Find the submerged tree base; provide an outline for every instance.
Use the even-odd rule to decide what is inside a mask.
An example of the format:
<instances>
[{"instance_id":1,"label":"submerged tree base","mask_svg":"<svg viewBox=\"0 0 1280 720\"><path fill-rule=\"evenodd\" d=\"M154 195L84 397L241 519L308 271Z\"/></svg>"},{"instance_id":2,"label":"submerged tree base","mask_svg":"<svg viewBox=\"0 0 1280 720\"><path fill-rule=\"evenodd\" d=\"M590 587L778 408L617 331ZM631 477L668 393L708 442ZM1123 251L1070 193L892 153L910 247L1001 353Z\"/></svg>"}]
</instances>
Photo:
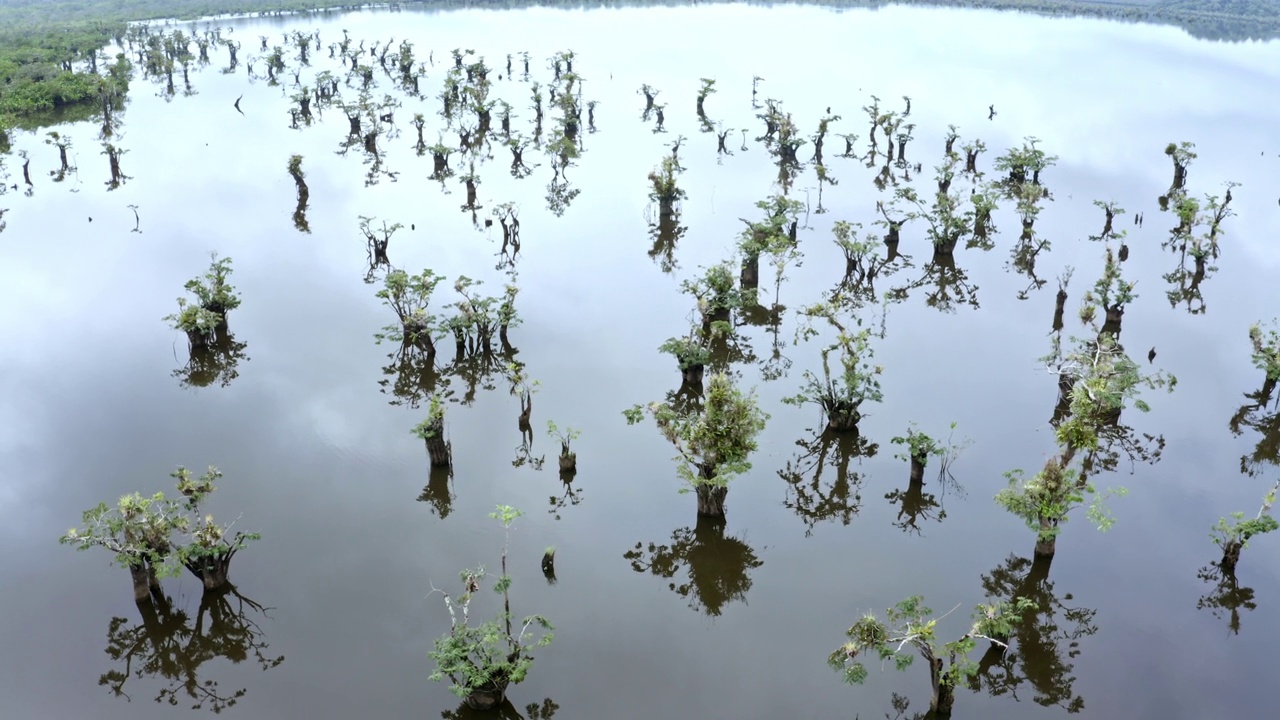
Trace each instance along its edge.
<instances>
[{"instance_id":1,"label":"submerged tree base","mask_svg":"<svg viewBox=\"0 0 1280 720\"><path fill-rule=\"evenodd\" d=\"M727 495L728 487L706 484L702 484L695 487L695 493L697 497L698 515L708 517L723 518L725 514L725 503Z\"/></svg>"}]
</instances>

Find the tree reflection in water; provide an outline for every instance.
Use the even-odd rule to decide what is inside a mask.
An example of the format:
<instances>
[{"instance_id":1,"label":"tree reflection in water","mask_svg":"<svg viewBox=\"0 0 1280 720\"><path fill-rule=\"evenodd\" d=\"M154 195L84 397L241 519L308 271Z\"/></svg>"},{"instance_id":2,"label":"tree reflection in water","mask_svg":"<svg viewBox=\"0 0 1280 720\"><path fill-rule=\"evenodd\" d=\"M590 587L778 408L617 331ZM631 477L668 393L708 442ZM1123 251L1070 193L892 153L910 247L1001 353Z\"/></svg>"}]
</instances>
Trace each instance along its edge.
<instances>
[{"instance_id":1,"label":"tree reflection in water","mask_svg":"<svg viewBox=\"0 0 1280 720\"><path fill-rule=\"evenodd\" d=\"M735 600L743 600L752 583L748 572L763 565L752 548L740 539L725 534L725 520L699 515L695 528L681 528L674 531L670 545L638 544L624 555L636 572L648 572L661 578L673 578L682 573L684 582L670 582L668 588L689 601L689 606L710 616L721 616L724 605Z\"/></svg>"},{"instance_id":2,"label":"tree reflection in water","mask_svg":"<svg viewBox=\"0 0 1280 720\"><path fill-rule=\"evenodd\" d=\"M483 710L474 709L462 703L455 709L442 711L441 717L447 720L550 720L561 707L550 698L546 698L540 703L530 703L524 706L524 715L507 698L501 704L494 708Z\"/></svg>"},{"instance_id":3,"label":"tree reflection in water","mask_svg":"<svg viewBox=\"0 0 1280 720\"><path fill-rule=\"evenodd\" d=\"M223 691L216 680L199 679L201 665L215 658L223 658L237 664L249 658L264 670L276 667L283 662L285 656L269 657L262 629L252 616L259 613L266 617L266 608L239 593L233 586L224 590L203 593L194 623L185 610L173 607L171 600L159 589L136 602L142 622L130 626L128 618L115 617L110 620L106 653L121 666L103 673L98 684L108 687L113 695L131 700L124 687L133 678L156 677L168 683L156 694L155 701L175 706L186 699L195 710L205 707L216 713L235 705L248 690Z\"/></svg>"},{"instance_id":4,"label":"tree reflection in water","mask_svg":"<svg viewBox=\"0 0 1280 720\"><path fill-rule=\"evenodd\" d=\"M787 495L783 505L795 512L806 525L806 536L811 535L816 524L836 519L843 525L848 525L861 508L860 490L864 477L859 473L849 471L849 463L853 458L872 457L878 452L878 445L856 433L840 433L824 431L809 438L795 441L802 452L777 473L787 484ZM823 478L823 472L833 470L834 477Z\"/></svg>"},{"instance_id":5,"label":"tree reflection in water","mask_svg":"<svg viewBox=\"0 0 1280 720\"><path fill-rule=\"evenodd\" d=\"M1197 609L1209 609L1215 618L1221 619L1226 618L1231 633L1238 635L1241 627L1241 609L1248 611L1256 610L1255 594L1252 588L1240 586L1233 569L1223 569L1220 563L1214 562L1198 570L1197 577L1212 586L1212 590L1197 601Z\"/></svg>"},{"instance_id":6,"label":"tree reflection in water","mask_svg":"<svg viewBox=\"0 0 1280 720\"><path fill-rule=\"evenodd\" d=\"M449 515L452 509L452 503L455 496L452 488L453 470L452 465L431 467L428 484L424 487L417 500L428 504L432 513L443 519Z\"/></svg>"},{"instance_id":7,"label":"tree reflection in water","mask_svg":"<svg viewBox=\"0 0 1280 720\"><path fill-rule=\"evenodd\" d=\"M235 341L234 335L224 328L220 328L216 333L214 341L202 347L190 347L188 364L174 370L171 375L178 379L181 387L207 387L215 382L221 387L227 387L238 375L238 365L240 361L249 359L244 352L248 343Z\"/></svg>"},{"instance_id":8,"label":"tree reflection in water","mask_svg":"<svg viewBox=\"0 0 1280 720\"><path fill-rule=\"evenodd\" d=\"M1021 621L1013 626L1011 650L992 644L979 662L979 671L971 680L971 690L978 691L984 687L993 697L1008 694L1019 701L1018 690L1025 682L1030 684L1033 701L1044 707L1057 706L1075 714L1085 707L1083 698L1074 692L1073 660L1080 654L1080 640L1097 632L1094 609L1068 605L1074 598L1071 594L1056 595L1054 585L1048 578L1053 558L1036 556L1034 560L1011 555L1003 564L982 577L982 583L987 597L995 601L1023 598L1031 600L1035 606L1024 613Z\"/></svg>"},{"instance_id":9,"label":"tree reflection in water","mask_svg":"<svg viewBox=\"0 0 1280 720\"><path fill-rule=\"evenodd\" d=\"M1266 466L1280 465L1280 397L1273 403L1272 396L1276 382L1268 379L1259 390L1245 395L1247 402L1241 406L1229 421L1229 427L1233 436L1239 437L1247 429L1257 432L1261 436L1252 452L1241 457L1240 464L1241 472L1249 476L1255 476Z\"/></svg>"}]
</instances>

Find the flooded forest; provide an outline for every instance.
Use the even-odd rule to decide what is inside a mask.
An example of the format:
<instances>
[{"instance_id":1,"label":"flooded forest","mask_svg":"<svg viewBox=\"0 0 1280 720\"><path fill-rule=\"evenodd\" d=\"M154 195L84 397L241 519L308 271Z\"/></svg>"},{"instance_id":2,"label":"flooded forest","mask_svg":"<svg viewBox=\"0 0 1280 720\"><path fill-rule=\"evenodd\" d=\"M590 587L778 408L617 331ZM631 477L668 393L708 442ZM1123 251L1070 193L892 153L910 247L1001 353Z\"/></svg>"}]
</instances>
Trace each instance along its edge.
<instances>
[{"instance_id":1,"label":"flooded forest","mask_svg":"<svg viewBox=\"0 0 1280 720\"><path fill-rule=\"evenodd\" d=\"M1272 510L1280 484L1280 149L1279 40L1208 41L1175 26L964 8L718 5L512 8L373 7L129 23L63 71L89 78L86 102L16 119L0 135L0 511L4 718L300 717L587 718L1186 718L1262 716L1271 705L1264 654L1280 642L1280 534ZM36 98L12 84L0 110Z\"/></svg>"}]
</instances>

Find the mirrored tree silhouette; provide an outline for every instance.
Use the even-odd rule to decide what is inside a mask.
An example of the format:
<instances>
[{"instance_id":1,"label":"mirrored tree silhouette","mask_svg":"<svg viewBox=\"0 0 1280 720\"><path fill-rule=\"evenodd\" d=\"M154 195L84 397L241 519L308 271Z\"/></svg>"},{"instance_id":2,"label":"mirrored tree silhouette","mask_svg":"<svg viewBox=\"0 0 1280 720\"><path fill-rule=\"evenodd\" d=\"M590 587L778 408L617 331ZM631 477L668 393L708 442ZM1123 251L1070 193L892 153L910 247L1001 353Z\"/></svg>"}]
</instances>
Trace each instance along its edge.
<instances>
[{"instance_id":1,"label":"mirrored tree silhouette","mask_svg":"<svg viewBox=\"0 0 1280 720\"><path fill-rule=\"evenodd\" d=\"M224 328L218 328L213 342L200 347L189 347L189 360L186 365L173 371L172 376L178 379L181 387L207 387L215 383L224 388L238 377L238 363L251 359L244 354L248 343L236 341L233 334Z\"/></svg>"},{"instance_id":2,"label":"mirrored tree silhouette","mask_svg":"<svg viewBox=\"0 0 1280 720\"><path fill-rule=\"evenodd\" d=\"M1059 595L1049 577L1052 558L1038 557L1031 559L1010 555L1004 562L982 577L982 584L987 597L994 601L1011 601L1015 598L1028 598L1036 606L1024 612L1021 622L1014 625L1009 650L992 643L979 662L979 669L969 685L975 692L984 689L993 696L1009 695L1020 702L1019 690L1028 684L1034 702L1045 707L1057 706L1074 715L1084 708L1084 698L1075 692L1074 660L1081 654L1081 639L1094 635L1098 629L1095 623L1096 610L1072 604L1073 596L1068 593Z\"/></svg>"},{"instance_id":3,"label":"mirrored tree silhouette","mask_svg":"<svg viewBox=\"0 0 1280 720\"><path fill-rule=\"evenodd\" d=\"M838 433L824 430L795 442L801 450L777 474L787 483L785 505L799 516L806 527L806 536L810 536L818 523L837 520L842 525L848 525L861 509L860 491L864 478L859 472L850 472L849 464L854 458L873 457L878 451L878 445L856 433Z\"/></svg>"},{"instance_id":4,"label":"mirrored tree silhouette","mask_svg":"<svg viewBox=\"0 0 1280 720\"><path fill-rule=\"evenodd\" d=\"M946 519L947 515L942 503L948 491L962 498L966 493L949 471L949 459L941 458L938 463L938 471L934 484L939 490L939 495L925 491L924 468L916 469L914 465L909 475L909 481L906 489L895 489L884 495L891 505L899 505L898 516L892 525L906 532L921 535L920 521L935 521L940 522Z\"/></svg>"},{"instance_id":5,"label":"mirrored tree silhouette","mask_svg":"<svg viewBox=\"0 0 1280 720\"><path fill-rule=\"evenodd\" d=\"M99 685L107 687L114 696L132 700L125 688L130 681L151 678L164 681L154 700L172 705L189 702L193 709L206 708L216 713L233 706L247 693L246 689L224 691L216 680L199 678L201 666L213 659L221 658L237 664L248 660L267 670L282 664L285 656L269 657L263 631L254 617L268 610L231 587L223 591L204 592L194 619L183 609L174 607L171 600L161 590L153 590L150 596L136 600L141 620L133 624L126 618L114 616L109 623L106 653L117 665L100 676Z\"/></svg>"},{"instance_id":6,"label":"mirrored tree silhouette","mask_svg":"<svg viewBox=\"0 0 1280 720\"><path fill-rule=\"evenodd\" d=\"M680 223L680 212L678 208L674 208L669 212L657 212L657 221L651 216L655 214L651 212L648 222L649 235L653 243L648 255L660 268L665 273L671 273L680 266L674 254L678 243L684 236L688 228Z\"/></svg>"},{"instance_id":7,"label":"mirrored tree silhouette","mask_svg":"<svg viewBox=\"0 0 1280 720\"><path fill-rule=\"evenodd\" d=\"M582 501L582 489L580 485L575 485L576 472L562 471L558 474L562 485L560 495L549 495L549 502L550 507L548 511L557 520L561 520L561 511L568 507L579 505Z\"/></svg>"},{"instance_id":8,"label":"mirrored tree silhouette","mask_svg":"<svg viewBox=\"0 0 1280 720\"><path fill-rule=\"evenodd\" d=\"M905 301L913 290L925 288L925 302L927 306L945 313L954 313L959 305L968 305L975 309L980 308L977 296L978 286L970 283L966 270L957 266L953 253L935 253L929 262L924 266L922 276L905 285L892 288L889 292L890 299L900 302Z\"/></svg>"},{"instance_id":9,"label":"mirrored tree silhouette","mask_svg":"<svg viewBox=\"0 0 1280 720\"><path fill-rule=\"evenodd\" d=\"M455 709L441 711L441 717L448 720L550 720L561 707L550 698L546 698L540 703L530 703L525 705L523 713L508 699L504 699L503 703L494 708L483 710L474 709L463 703Z\"/></svg>"},{"instance_id":10,"label":"mirrored tree silhouette","mask_svg":"<svg viewBox=\"0 0 1280 720\"><path fill-rule=\"evenodd\" d=\"M677 578L668 584L670 589L688 601L689 607L711 616L720 616L726 604L738 600L743 601L752 584L748 573L764 563L756 558L755 551L741 539L726 535L724 520L700 515L695 528L684 527L674 531L669 545L639 543L624 555L636 572L647 573L666 579Z\"/></svg>"},{"instance_id":11,"label":"mirrored tree silhouette","mask_svg":"<svg viewBox=\"0 0 1280 720\"><path fill-rule=\"evenodd\" d=\"M394 396L388 403L395 405L403 405L416 409L419 404L442 386L447 386L447 379L443 378L442 373L436 365L434 353L428 353L411 343L403 343L393 352L386 356L392 361L381 369L384 377L378 381L382 393Z\"/></svg>"},{"instance_id":12,"label":"mirrored tree silhouette","mask_svg":"<svg viewBox=\"0 0 1280 720\"><path fill-rule=\"evenodd\" d=\"M1228 627L1232 634L1238 635L1241 627L1241 610L1252 611L1256 609L1255 593L1252 588L1240 586L1234 570L1223 568L1219 562L1215 561L1197 571L1198 578L1211 586L1211 590L1197 600L1197 609L1209 609L1215 618L1227 620Z\"/></svg>"},{"instance_id":13,"label":"mirrored tree silhouette","mask_svg":"<svg viewBox=\"0 0 1280 720\"><path fill-rule=\"evenodd\" d=\"M1247 429L1257 432L1260 436L1252 452L1241 457L1240 464L1241 472L1252 477L1268 466L1280 465L1280 397L1273 403L1272 396L1275 385L1275 381L1267 380L1259 390L1244 395L1247 402L1243 404L1230 419L1229 426L1232 435L1238 437Z\"/></svg>"},{"instance_id":14,"label":"mirrored tree silhouette","mask_svg":"<svg viewBox=\"0 0 1280 720\"><path fill-rule=\"evenodd\" d=\"M428 483L417 498L419 502L427 503L432 513L443 519L449 515L452 509L452 503L455 497L452 487L453 473L453 468L451 464L447 466L435 466L431 467Z\"/></svg>"}]
</instances>

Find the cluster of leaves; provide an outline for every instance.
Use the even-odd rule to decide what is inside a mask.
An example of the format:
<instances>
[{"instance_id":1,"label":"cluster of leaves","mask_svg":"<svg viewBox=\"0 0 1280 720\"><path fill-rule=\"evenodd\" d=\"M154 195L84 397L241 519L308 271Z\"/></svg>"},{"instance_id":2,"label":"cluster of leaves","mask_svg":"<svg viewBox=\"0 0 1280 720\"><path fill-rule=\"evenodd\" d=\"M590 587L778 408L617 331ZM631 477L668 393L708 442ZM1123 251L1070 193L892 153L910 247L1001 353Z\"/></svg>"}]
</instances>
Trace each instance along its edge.
<instances>
[{"instance_id":1,"label":"cluster of leaves","mask_svg":"<svg viewBox=\"0 0 1280 720\"><path fill-rule=\"evenodd\" d=\"M834 302L820 303L801 309L800 314L805 322L798 328L796 343L819 334L813 321L823 320L836 331L835 341L821 350L822 376L806 370L803 377L805 383L798 394L784 399L786 403L798 406L807 403L814 403L821 407L829 420L853 419L854 424L861 415L861 408L864 402L880 402L883 397L878 377L884 368L871 363L874 355L871 345L872 332L867 328L853 327L862 323L857 319L840 318L841 306L838 299ZM839 365L834 374L832 370L831 354L836 354Z\"/></svg>"},{"instance_id":2,"label":"cluster of leaves","mask_svg":"<svg viewBox=\"0 0 1280 720\"><path fill-rule=\"evenodd\" d=\"M658 167L649 173L648 178L652 186L649 196L650 200L659 204L664 210L673 207L675 203L686 197L686 192L678 186L678 176L684 169L674 155L673 155L664 157Z\"/></svg>"},{"instance_id":3,"label":"cluster of leaves","mask_svg":"<svg viewBox=\"0 0 1280 720\"><path fill-rule=\"evenodd\" d=\"M930 666L933 685L935 711L942 695L949 695L952 690L976 674L979 665L968 656L981 638L1002 645L1023 613L1035 605L1023 598L976 606L970 629L959 638L944 643L937 635L937 624L943 618L934 618L932 610L924 605L922 596L912 596L888 609L885 622L869 613L858 620L845 634L850 639L828 656L828 664L842 675L845 683L862 684L869 674L862 660L870 656L881 661L892 661L897 670L904 670L912 664L914 656L903 648L910 648Z\"/></svg>"},{"instance_id":4,"label":"cluster of leaves","mask_svg":"<svg viewBox=\"0 0 1280 720\"><path fill-rule=\"evenodd\" d=\"M1274 382L1280 381L1280 334L1274 326L1275 322L1273 319L1273 327L1265 328L1259 323L1255 323L1249 327L1249 337L1253 349L1252 358L1255 367L1264 372L1267 380Z\"/></svg>"},{"instance_id":5,"label":"cluster of leaves","mask_svg":"<svg viewBox=\"0 0 1280 720\"><path fill-rule=\"evenodd\" d=\"M1280 524L1270 513L1278 492L1280 492L1280 481L1265 496L1261 508L1255 517L1246 519L1244 512L1233 512L1229 519L1221 517L1214 527L1211 536L1215 544L1224 549L1224 552L1239 551L1247 546L1252 537L1280 529Z\"/></svg>"},{"instance_id":6,"label":"cluster of leaves","mask_svg":"<svg viewBox=\"0 0 1280 720\"><path fill-rule=\"evenodd\" d=\"M202 511L201 505L215 489L214 482L223 476L214 466L196 479L186 467L178 467L172 474L181 498L167 498L162 491L148 497L135 493L123 496L114 508L102 503L84 512L82 518L83 527L70 529L59 540L80 550L101 546L113 552L117 563L135 570L146 569L161 577L178 575L184 567L203 580L210 562L226 566L232 556L250 542L261 538L258 533L230 532L232 526L215 524L213 516Z\"/></svg>"},{"instance_id":7,"label":"cluster of leaves","mask_svg":"<svg viewBox=\"0 0 1280 720\"><path fill-rule=\"evenodd\" d=\"M671 404L654 402L646 406L637 405L624 411L628 424L637 424L647 414L653 417L661 434L677 448L678 472L691 488L702 486L726 487L733 476L750 471L749 455L757 449L757 438L770 416L758 408L754 393L745 393L736 387L728 374L717 373L710 376L701 410L695 413L683 413Z\"/></svg>"},{"instance_id":8,"label":"cluster of leaves","mask_svg":"<svg viewBox=\"0 0 1280 720\"><path fill-rule=\"evenodd\" d=\"M547 424L547 434L552 437L556 438L561 444L562 449L561 456L567 456L572 454L571 445L572 441L581 436L581 430L568 426L561 428L552 421L548 419Z\"/></svg>"},{"instance_id":9,"label":"cluster of leaves","mask_svg":"<svg viewBox=\"0 0 1280 720\"><path fill-rule=\"evenodd\" d=\"M424 441L439 437L443 432L443 427L445 411L445 406L439 395L433 393L428 400L427 415L421 422L411 429L411 433Z\"/></svg>"},{"instance_id":10,"label":"cluster of leaves","mask_svg":"<svg viewBox=\"0 0 1280 720\"><path fill-rule=\"evenodd\" d=\"M227 280L232 271L230 257L220 259L215 251L211 256L211 265L204 275L190 280L184 285L185 290L195 296L195 303L181 297L177 299L179 311L163 318L176 329L210 340L219 326L225 322L227 313L239 306L241 301L234 287L228 284Z\"/></svg>"}]
</instances>

